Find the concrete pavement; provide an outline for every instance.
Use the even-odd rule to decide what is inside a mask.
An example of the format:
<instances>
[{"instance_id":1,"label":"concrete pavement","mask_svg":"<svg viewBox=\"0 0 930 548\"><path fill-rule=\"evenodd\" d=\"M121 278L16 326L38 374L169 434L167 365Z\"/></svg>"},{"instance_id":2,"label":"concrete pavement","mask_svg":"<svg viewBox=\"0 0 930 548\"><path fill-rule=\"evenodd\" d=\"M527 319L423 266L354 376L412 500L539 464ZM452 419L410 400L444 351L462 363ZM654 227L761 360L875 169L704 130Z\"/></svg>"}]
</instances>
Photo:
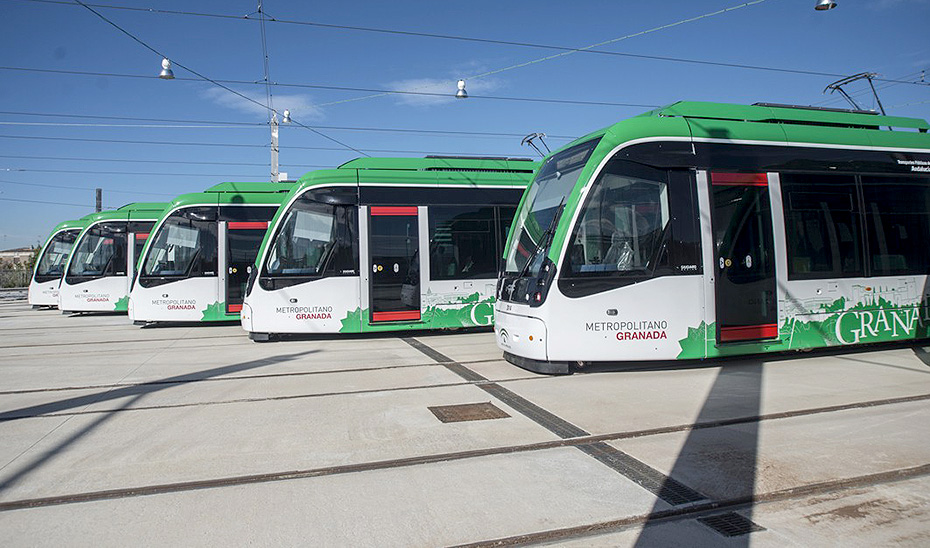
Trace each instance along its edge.
<instances>
[{"instance_id":1,"label":"concrete pavement","mask_svg":"<svg viewBox=\"0 0 930 548\"><path fill-rule=\"evenodd\" d=\"M64 316L56 311L32 311L23 303L0 303L0 542L5 546L165 544L204 545L438 546L478 544L558 544L570 546L926 545L930 540L930 361L923 347L896 347L849 354L812 354L683 366L545 377L506 364L488 332L311 339L255 344L235 325L138 328L122 316ZM505 418L443 423L429 408L488 402L507 414ZM739 533L741 516L760 530L727 538L699 519L723 520Z\"/></svg>"}]
</instances>

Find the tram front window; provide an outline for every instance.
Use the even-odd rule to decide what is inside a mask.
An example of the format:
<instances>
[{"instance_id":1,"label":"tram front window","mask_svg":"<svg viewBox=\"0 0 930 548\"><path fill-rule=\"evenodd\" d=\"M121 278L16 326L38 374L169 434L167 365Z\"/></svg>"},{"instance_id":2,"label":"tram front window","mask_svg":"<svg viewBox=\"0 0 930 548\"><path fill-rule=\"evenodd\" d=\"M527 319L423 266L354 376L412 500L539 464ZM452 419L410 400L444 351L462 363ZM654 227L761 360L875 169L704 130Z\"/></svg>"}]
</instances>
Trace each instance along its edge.
<instances>
[{"instance_id":1,"label":"tram front window","mask_svg":"<svg viewBox=\"0 0 930 548\"><path fill-rule=\"evenodd\" d=\"M172 279L205 276L216 276L217 262L217 250L216 223L211 220L198 220L197 212L184 211L173 214L162 223L149 250L143 265L140 280L152 279L156 278L167 280Z\"/></svg>"},{"instance_id":2,"label":"tram front window","mask_svg":"<svg viewBox=\"0 0 930 548\"><path fill-rule=\"evenodd\" d=\"M668 189L665 172L617 160L607 166L594 185L572 237L569 258L571 274L601 272L642 272L654 270L670 219Z\"/></svg>"},{"instance_id":3,"label":"tram front window","mask_svg":"<svg viewBox=\"0 0 930 548\"><path fill-rule=\"evenodd\" d=\"M528 193L514 223L514 228L511 232L510 250L507 257L505 271L511 274L517 274L523 271L533 276L537 276L547 249L546 240L555 228L554 221L575 185L589 157L600 140L595 139L570 148L549 158L541 168L528 189Z\"/></svg>"},{"instance_id":4,"label":"tram front window","mask_svg":"<svg viewBox=\"0 0 930 548\"><path fill-rule=\"evenodd\" d=\"M357 274L358 254L357 211L355 207L337 206L301 200L295 203L284 220L274 240L265 265L263 276L278 277L316 277L325 273L340 274Z\"/></svg>"},{"instance_id":5,"label":"tram front window","mask_svg":"<svg viewBox=\"0 0 930 548\"><path fill-rule=\"evenodd\" d=\"M40 283L54 280L59 278L64 274L63 270L68 260L75 240L81 230L64 230L55 235L49 242L43 252L35 273L35 282Z\"/></svg>"},{"instance_id":6,"label":"tram front window","mask_svg":"<svg viewBox=\"0 0 930 548\"><path fill-rule=\"evenodd\" d=\"M109 276L125 276L127 272L127 260L126 256L127 242L127 227L125 222L100 223L88 230L79 243L69 267L67 275L67 281L76 283L88 278L97 278Z\"/></svg>"}]
</instances>

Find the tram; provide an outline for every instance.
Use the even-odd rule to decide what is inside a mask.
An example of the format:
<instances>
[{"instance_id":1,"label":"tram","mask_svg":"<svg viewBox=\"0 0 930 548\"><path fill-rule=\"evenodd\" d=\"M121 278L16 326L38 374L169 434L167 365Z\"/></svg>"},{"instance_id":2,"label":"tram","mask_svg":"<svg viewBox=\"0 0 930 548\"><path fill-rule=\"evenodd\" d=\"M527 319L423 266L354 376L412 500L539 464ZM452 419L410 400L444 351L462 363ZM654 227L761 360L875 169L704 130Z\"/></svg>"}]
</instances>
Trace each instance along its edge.
<instances>
[{"instance_id":1,"label":"tram","mask_svg":"<svg viewBox=\"0 0 930 548\"><path fill-rule=\"evenodd\" d=\"M60 281L75 241L86 224L89 215L80 219L65 221L55 226L40 253L28 289L28 302L34 309L44 307L57 307Z\"/></svg>"},{"instance_id":2,"label":"tram","mask_svg":"<svg viewBox=\"0 0 930 548\"><path fill-rule=\"evenodd\" d=\"M139 253L154 224L167 204L163 203L132 203L115 210L88 215L86 225L77 238L60 283L58 308L64 313L73 312L126 312L128 304L129 284L133 277Z\"/></svg>"},{"instance_id":3,"label":"tram","mask_svg":"<svg viewBox=\"0 0 930 548\"><path fill-rule=\"evenodd\" d=\"M366 158L353 160L335 169L315 171L302 177L271 223L250 278L240 321L253 340L264 341L279 333L354 333L396 330L491 326L494 292L500 253L518 202L539 163L524 159L430 157L422 158Z\"/></svg>"},{"instance_id":4,"label":"tram","mask_svg":"<svg viewBox=\"0 0 930 548\"><path fill-rule=\"evenodd\" d=\"M507 361L542 373L569 373L592 362L696 359L927 338L930 327L928 306L930 258L930 124L920 119L876 115L869 111L845 111L758 103L751 106L681 101L620 122L579 139L547 157L527 191L510 234L497 290L495 335Z\"/></svg>"},{"instance_id":5,"label":"tram","mask_svg":"<svg viewBox=\"0 0 930 548\"><path fill-rule=\"evenodd\" d=\"M248 277L269 223L294 183L243 183L227 182L210 187L201 193L185 194L174 199L159 220L142 253L138 275L132 286L129 305L129 317L137 324L156 322L238 321Z\"/></svg>"}]
</instances>

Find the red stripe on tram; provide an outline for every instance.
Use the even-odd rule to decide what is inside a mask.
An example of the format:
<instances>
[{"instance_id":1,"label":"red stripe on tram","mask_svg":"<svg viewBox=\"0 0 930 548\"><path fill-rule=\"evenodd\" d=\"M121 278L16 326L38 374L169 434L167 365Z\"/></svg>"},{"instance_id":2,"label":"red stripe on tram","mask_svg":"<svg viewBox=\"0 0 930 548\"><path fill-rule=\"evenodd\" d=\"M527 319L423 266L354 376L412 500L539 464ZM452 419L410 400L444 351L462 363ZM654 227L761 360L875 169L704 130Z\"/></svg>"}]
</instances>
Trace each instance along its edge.
<instances>
[{"instance_id":1,"label":"red stripe on tram","mask_svg":"<svg viewBox=\"0 0 930 548\"><path fill-rule=\"evenodd\" d=\"M135 239L138 240L145 240L149 237L150 233L136 233L135 235Z\"/></svg>"},{"instance_id":2,"label":"red stripe on tram","mask_svg":"<svg viewBox=\"0 0 930 548\"><path fill-rule=\"evenodd\" d=\"M268 222L260 221L262 222L229 222L227 226L229 230L259 229L265 230L268 226Z\"/></svg>"},{"instance_id":3,"label":"red stripe on tram","mask_svg":"<svg viewBox=\"0 0 930 548\"><path fill-rule=\"evenodd\" d=\"M766 173L733 173L711 172L711 181L712 185L725 186L768 186L768 181Z\"/></svg>"},{"instance_id":4,"label":"red stripe on tram","mask_svg":"<svg viewBox=\"0 0 930 548\"><path fill-rule=\"evenodd\" d=\"M231 304L227 306L227 310L230 314L231 313L241 312L243 305L241 304Z\"/></svg>"},{"instance_id":5,"label":"red stripe on tram","mask_svg":"<svg viewBox=\"0 0 930 548\"><path fill-rule=\"evenodd\" d=\"M381 312L374 312L372 315L372 321L390 321L413 320L419 320L421 317L420 311L416 310L412 311Z\"/></svg>"},{"instance_id":6,"label":"red stripe on tram","mask_svg":"<svg viewBox=\"0 0 930 548\"><path fill-rule=\"evenodd\" d=\"M777 324L764 324L760 325L729 327L725 327L720 329L720 338L721 342L729 342L746 340L767 339L778 338L778 329Z\"/></svg>"},{"instance_id":7,"label":"red stripe on tram","mask_svg":"<svg viewBox=\"0 0 930 548\"><path fill-rule=\"evenodd\" d=\"M371 206L370 211L372 216L415 216L418 212L417 206Z\"/></svg>"}]
</instances>

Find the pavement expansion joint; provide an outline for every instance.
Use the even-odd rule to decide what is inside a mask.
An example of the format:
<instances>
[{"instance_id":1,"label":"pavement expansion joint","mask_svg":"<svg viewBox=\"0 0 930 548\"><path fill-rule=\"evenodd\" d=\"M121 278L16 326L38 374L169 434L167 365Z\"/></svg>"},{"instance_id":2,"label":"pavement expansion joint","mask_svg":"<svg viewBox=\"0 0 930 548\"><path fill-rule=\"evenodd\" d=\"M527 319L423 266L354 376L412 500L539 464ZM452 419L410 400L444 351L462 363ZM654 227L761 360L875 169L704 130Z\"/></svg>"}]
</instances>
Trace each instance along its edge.
<instances>
[{"instance_id":1,"label":"pavement expansion joint","mask_svg":"<svg viewBox=\"0 0 930 548\"><path fill-rule=\"evenodd\" d=\"M707 499L703 495L616 448L604 442L577 445L578 449L672 505L688 503ZM567 439L591 436L589 432L563 419L499 384L492 382L468 368L412 337L403 338L403 340L467 380L481 379L481 383L476 385L527 418L563 439Z\"/></svg>"}]
</instances>

